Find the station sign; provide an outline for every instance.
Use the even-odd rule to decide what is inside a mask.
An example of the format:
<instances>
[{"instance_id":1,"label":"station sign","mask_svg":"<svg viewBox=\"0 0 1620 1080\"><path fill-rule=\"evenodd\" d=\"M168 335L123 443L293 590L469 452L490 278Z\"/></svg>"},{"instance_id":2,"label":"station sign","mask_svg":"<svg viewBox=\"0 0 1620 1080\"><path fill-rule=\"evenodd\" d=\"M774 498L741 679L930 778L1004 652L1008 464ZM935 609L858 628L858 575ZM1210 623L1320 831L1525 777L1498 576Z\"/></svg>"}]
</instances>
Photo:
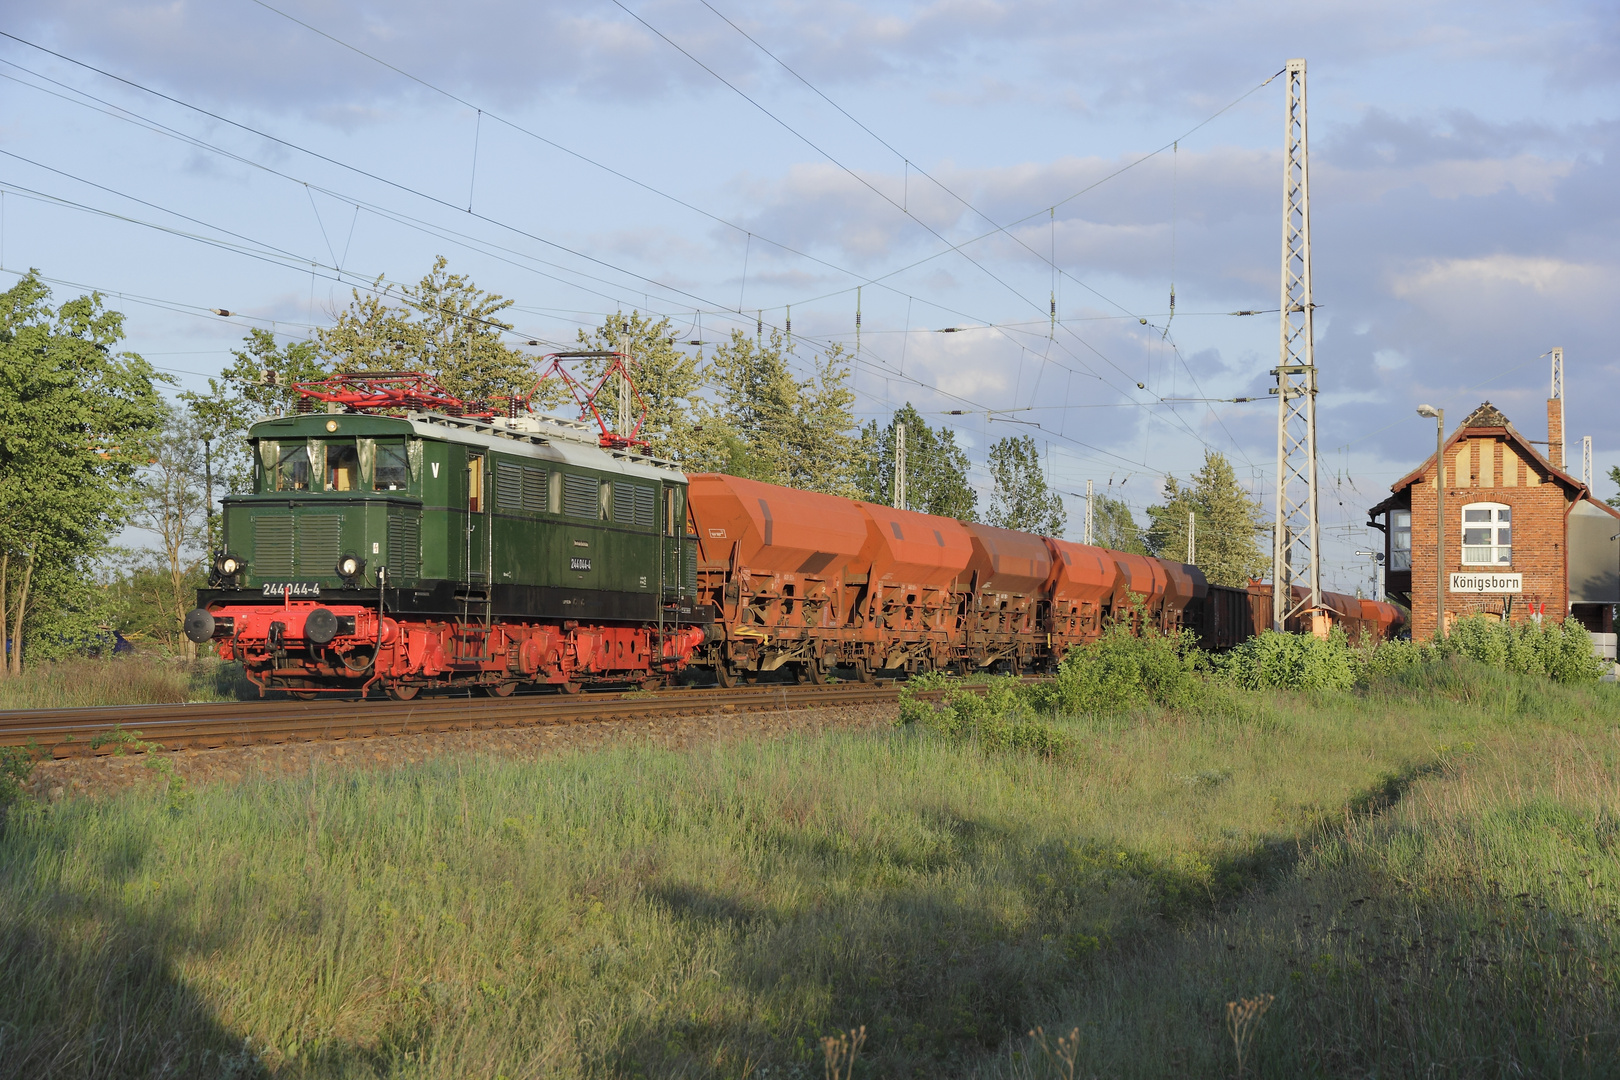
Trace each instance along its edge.
<instances>
[{"instance_id":1,"label":"station sign","mask_svg":"<svg viewBox=\"0 0 1620 1080\"><path fill-rule=\"evenodd\" d=\"M1522 573L1472 572L1454 572L1450 574L1449 592L1455 594L1490 594L1495 595L1523 593Z\"/></svg>"}]
</instances>

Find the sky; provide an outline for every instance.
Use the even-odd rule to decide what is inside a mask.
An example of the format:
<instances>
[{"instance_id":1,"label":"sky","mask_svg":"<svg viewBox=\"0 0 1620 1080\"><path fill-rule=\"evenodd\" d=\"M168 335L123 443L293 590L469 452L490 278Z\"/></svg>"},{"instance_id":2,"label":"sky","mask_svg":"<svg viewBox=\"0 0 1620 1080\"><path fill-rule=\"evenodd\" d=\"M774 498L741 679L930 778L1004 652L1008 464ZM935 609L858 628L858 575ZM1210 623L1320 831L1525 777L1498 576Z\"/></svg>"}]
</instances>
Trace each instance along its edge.
<instances>
[{"instance_id":1,"label":"sky","mask_svg":"<svg viewBox=\"0 0 1620 1080\"><path fill-rule=\"evenodd\" d=\"M1008 434L1035 437L1078 539L1086 480L1143 513L1168 475L1184 478L1218 450L1269 509L1277 464L1273 368L1278 364L1285 62L1306 59L1324 585L1348 590L1369 583L1367 511L1433 446L1419 403L1440 405L1453 423L1488 398L1530 439L1545 438L1549 348L1564 348L1569 452L1578 472L1581 435L1592 436L1599 497L1613 496L1620 263L1615 148L1620 139L1620 15L1609 2L1054 3L1040 0L753 4L708 0L390 2L3 0L0 33L0 288L37 267L60 300L97 288L127 317L128 345L188 389L221 369L251 327L302 340L378 279L414 283L440 254L483 287L513 299L514 340L556 350L619 310L663 314L684 342L790 327L799 371L835 342L851 356L859 420L884 419L906 401L958 434L983 497L987 446Z\"/></svg>"}]
</instances>

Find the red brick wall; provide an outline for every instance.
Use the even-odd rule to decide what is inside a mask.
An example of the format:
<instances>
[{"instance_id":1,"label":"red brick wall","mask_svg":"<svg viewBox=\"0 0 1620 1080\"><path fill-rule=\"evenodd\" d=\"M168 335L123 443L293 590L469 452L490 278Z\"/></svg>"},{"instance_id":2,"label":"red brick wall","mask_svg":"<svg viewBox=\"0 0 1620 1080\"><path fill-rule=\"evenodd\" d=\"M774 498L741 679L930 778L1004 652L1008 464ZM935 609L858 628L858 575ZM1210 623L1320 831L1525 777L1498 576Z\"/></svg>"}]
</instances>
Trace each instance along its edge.
<instances>
[{"instance_id":1,"label":"red brick wall","mask_svg":"<svg viewBox=\"0 0 1620 1080\"><path fill-rule=\"evenodd\" d=\"M1446 452L1445 535L1445 569L1448 579L1451 572L1488 570L1493 568L1461 565L1462 508L1470 503L1493 502L1513 507L1512 565L1494 569L1523 574L1524 593L1511 597L1510 619L1528 618L1528 602L1544 603L1547 617L1562 620L1568 607L1565 560L1565 517L1570 500L1562 484L1549 479L1544 470L1518 453L1505 436L1471 436L1448 447ZM1412 488L1412 597L1414 638L1427 638L1435 632L1436 547L1435 543L1436 499L1433 467ZM1503 614L1508 596L1455 595L1447 592L1444 610L1453 617L1484 611ZM1455 467L1457 451L1466 449L1467 474Z\"/></svg>"}]
</instances>

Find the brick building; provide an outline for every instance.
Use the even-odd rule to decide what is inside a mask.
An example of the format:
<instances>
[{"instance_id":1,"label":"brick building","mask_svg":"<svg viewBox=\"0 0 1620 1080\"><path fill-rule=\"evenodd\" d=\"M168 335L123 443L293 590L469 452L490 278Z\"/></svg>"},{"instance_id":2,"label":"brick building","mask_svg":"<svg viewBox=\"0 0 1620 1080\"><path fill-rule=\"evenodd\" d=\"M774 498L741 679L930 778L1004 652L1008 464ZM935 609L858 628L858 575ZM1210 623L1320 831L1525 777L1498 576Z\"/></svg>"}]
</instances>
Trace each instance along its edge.
<instances>
[{"instance_id":1,"label":"brick building","mask_svg":"<svg viewBox=\"0 0 1620 1080\"><path fill-rule=\"evenodd\" d=\"M1581 481L1563 470L1562 402L1549 402L1548 455L1543 455L1488 401L1472 412L1444 442L1444 555L1447 586L1443 609L1448 623L1459 616L1483 613L1506 619L1575 617L1594 632L1612 632L1613 606L1620 598L1620 513L1596 499ZM1434 455L1391 487L1393 495L1369 510L1369 524L1384 531L1388 598L1411 607L1413 637L1429 637L1436 630L1436 459Z\"/></svg>"}]
</instances>

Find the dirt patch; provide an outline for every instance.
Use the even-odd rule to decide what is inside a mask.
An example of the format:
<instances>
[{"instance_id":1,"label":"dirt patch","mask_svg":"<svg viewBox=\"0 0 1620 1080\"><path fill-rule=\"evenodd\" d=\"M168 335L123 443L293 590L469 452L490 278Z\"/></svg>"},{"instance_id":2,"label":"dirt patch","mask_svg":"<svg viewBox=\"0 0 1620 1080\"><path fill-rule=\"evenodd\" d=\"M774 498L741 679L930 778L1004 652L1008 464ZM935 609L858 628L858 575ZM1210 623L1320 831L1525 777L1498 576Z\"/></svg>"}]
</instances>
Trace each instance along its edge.
<instances>
[{"instance_id":1,"label":"dirt patch","mask_svg":"<svg viewBox=\"0 0 1620 1080\"><path fill-rule=\"evenodd\" d=\"M240 782L253 776L308 775L311 767L381 769L417 764L446 754L490 754L530 760L558 754L626 745L647 745L679 750L711 741L769 738L839 729L888 726L897 720L895 704L597 721L494 730L430 733L216 749L155 752L191 787ZM49 760L38 763L26 786L36 798L53 801L72 796L105 796L133 786L163 782L163 773L148 766L148 755L138 754Z\"/></svg>"}]
</instances>

